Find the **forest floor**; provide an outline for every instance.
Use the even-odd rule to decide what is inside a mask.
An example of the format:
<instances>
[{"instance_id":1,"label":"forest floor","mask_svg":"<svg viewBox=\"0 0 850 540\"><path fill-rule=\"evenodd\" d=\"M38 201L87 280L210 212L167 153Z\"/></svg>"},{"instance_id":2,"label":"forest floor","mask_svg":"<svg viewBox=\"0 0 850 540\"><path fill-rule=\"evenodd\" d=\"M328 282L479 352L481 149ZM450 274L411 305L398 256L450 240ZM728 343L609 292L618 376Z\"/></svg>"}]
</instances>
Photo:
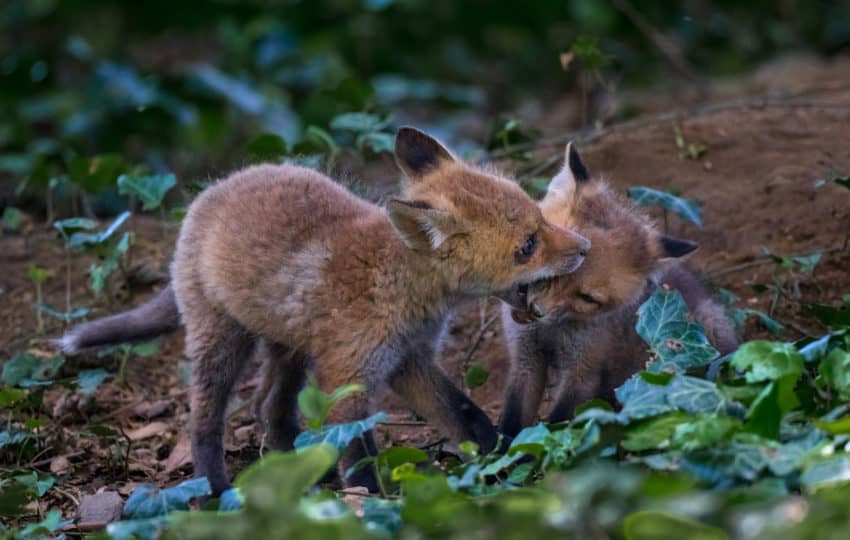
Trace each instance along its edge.
<instances>
[{"instance_id":1,"label":"forest floor","mask_svg":"<svg viewBox=\"0 0 850 540\"><path fill-rule=\"evenodd\" d=\"M675 190L704 204L703 228L669 218L670 233L698 241L701 246L694 259L714 284L737 293L741 306L768 312L785 327L784 340L819 334L825 330L801 315L801 303L833 303L850 291L850 191L821 180L833 170L847 176L850 167L850 62L844 61L842 71L829 64L777 66L735 83L716 83L700 98L687 98L681 114L671 112L683 103L654 92L629 96L643 105L643 115L584 140L582 154L591 171L620 188L637 185ZM73 390L54 385L45 394L49 435L44 450L19 466L54 473L61 490L52 490L43 505L61 508L66 517L74 515L80 496L108 488L126 496L138 483L174 484L190 475L186 363L182 356L182 335L162 339L158 356L131 360L124 389L111 381L98 387L93 399L84 400ZM59 336L63 324L48 318L45 335L36 334L35 297L26 269L33 264L52 270L44 289L46 303L65 306L65 253L54 231L43 223L28 223L20 235L0 237L0 356L7 358L21 349L48 356L56 354L47 337ZM465 305L452 323L441 363L459 385L466 365L476 361L488 369L489 379L469 394L495 420L498 416L508 362L494 300ZM136 236L132 265L137 279L123 290L125 298L115 311L140 302L162 286L177 226L138 216L132 218ZM233 474L258 457L262 441L252 415L250 396L257 379L248 373L230 410L226 440L228 465ZM440 435L417 419L390 395L383 405L395 424L380 427L382 439L413 446L435 445ZM824 254L812 273L781 274L797 284L799 300L755 291L779 276L780 269L765 256L762 245L778 255ZM86 275L91 259L76 255L72 258L71 304L91 304ZM63 369L69 373L85 367L106 367L114 374L116 363L92 355L67 360ZM678 125L686 142L703 145L706 151L694 159L682 158L673 134ZM556 119L569 104L556 104L541 127L549 137L558 135ZM123 434L119 441L90 435L90 425L105 425ZM563 151L562 141L536 152L542 163ZM748 338L769 335L757 321L750 320L743 331ZM96 305L93 314L100 315L111 311L106 305ZM712 107L711 103L729 103L734 96L737 104Z\"/></svg>"}]
</instances>

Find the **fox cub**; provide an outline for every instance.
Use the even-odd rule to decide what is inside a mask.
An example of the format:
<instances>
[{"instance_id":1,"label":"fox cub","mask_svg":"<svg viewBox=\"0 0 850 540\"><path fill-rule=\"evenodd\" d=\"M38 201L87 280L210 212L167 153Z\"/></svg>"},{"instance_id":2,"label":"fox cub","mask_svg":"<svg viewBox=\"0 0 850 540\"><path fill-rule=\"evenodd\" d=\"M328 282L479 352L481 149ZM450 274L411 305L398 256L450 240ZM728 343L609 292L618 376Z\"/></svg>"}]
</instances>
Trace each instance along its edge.
<instances>
[{"instance_id":1,"label":"fox cub","mask_svg":"<svg viewBox=\"0 0 850 540\"><path fill-rule=\"evenodd\" d=\"M434 139L412 128L400 128L395 145L396 161L409 180L402 198L390 199L384 208L359 199L317 171L290 165L251 166L203 191L190 207L179 234L171 272L171 284L157 298L131 311L77 326L59 341L67 353L110 343L150 337L186 325L186 353L193 365L191 408L192 451L195 474L209 478L214 494L228 487L223 448L224 415L229 395L250 355L256 350L264 357L261 417L271 447L289 450L298 431L297 394L311 370L325 391L356 381L368 389L335 408L330 422L349 422L367 416L378 393L387 387L398 393L417 413L439 425L452 439L476 441L485 452L496 446L497 432L487 416L451 382L433 360L434 341L446 311L459 300L507 291L517 283L526 284L574 271L582 262L590 246L586 238L546 222L539 208L514 182L462 163ZM345 451L339 467L343 472L365 454L358 440ZM362 472L348 482L375 488L372 475ZM370 435L367 450L375 452Z\"/></svg>"},{"instance_id":2,"label":"fox cub","mask_svg":"<svg viewBox=\"0 0 850 540\"><path fill-rule=\"evenodd\" d=\"M636 311L659 284L667 284L682 293L690 311L703 326L711 343L723 354L731 352L738 344L733 325L727 318L721 305L714 301L704 287L698 274L677 259L695 250L696 244L661 234L646 217L603 182L591 178L575 147L568 144L563 169L554 177L540 206L545 217L553 223L576 230L592 242L592 252L578 271L570 276L530 285L525 293L526 310L503 306L503 322L511 360L511 368L499 430L510 437L536 421L549 370L557 374L557 388L549 420L555 422L571 418L575 406L594 398L614 400L613 391L631 375L644 367L649 358L644 344L635 331Z\"/></svg>"}]
</instances>

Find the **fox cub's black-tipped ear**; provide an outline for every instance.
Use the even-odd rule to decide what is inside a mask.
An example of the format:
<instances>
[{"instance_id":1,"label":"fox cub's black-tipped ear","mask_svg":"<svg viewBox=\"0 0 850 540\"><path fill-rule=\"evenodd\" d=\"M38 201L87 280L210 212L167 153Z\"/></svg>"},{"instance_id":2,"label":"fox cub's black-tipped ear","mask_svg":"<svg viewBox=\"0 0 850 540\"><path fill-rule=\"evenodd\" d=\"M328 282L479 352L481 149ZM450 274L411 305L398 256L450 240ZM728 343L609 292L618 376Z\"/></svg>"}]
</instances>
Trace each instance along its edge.
<instances>
[{"instance_id":1,"label":"fox cub's black-tipped ear","mask_svg":"<svg viewBox=\"0 0 850 540\"><path fill-rule=\"evenodd\" d=\"M667 258L679 258L689 254L698 249L698 244L690 241L673 237L666 235L661 235L659 238L661 249L661 255L662 259Z\"/></svg>"},{"instance_id":2,"label":"fox cub's black-tipped ear","mask_svg":"<svg viewBox=\"0 0 850 540\"><path fill-rule=\"evenodd\" d=\"M397 164L409 178L415 179L439 167L441 163L455 161L454 155L434 138L419 130L411 127L406 126L400 128L396 136L394 152Z\"/></svg>"},{"instance_id":3,"label":"fox cub's black-tipped ear","mask_svg":"<svg viewBox=\"0 0 850 540\"><path fill-rule=\"evenodd\" d=\"M572 141L567 144L566 155L566 162L576 182L584 182L590 180L590 175L588 170L580 156L576 146Z\"/></svg>"},{"instance_id":4,"label":"fox cub's black-tipped ear","mask_svg":"<svg viewBox=\"0 0 850 540\"><path fill-rule=\"evenodd\" d=\"M427 203L420 201L409 201L397 199L390 199L387 204L387 211L390 222L408 247L417 250L435 250L442 246L447 239L458 232L459 228L455 219L448 211L434 208Z\"/></svg>"},{"instance_id":5,"label":"fox cub's black-tipped ear","mask_svg":"<svg viewBox=\"0 0 850 540\"><path fill-rule=\"evenodd\" d=\"M574 143L570 142L565 149L564 165L557 175L553 178L548 187L548 193L570 196L575 192L576 184L586 182L590 180L590 175L579 154Z\"/></svg>"}]
</instances>

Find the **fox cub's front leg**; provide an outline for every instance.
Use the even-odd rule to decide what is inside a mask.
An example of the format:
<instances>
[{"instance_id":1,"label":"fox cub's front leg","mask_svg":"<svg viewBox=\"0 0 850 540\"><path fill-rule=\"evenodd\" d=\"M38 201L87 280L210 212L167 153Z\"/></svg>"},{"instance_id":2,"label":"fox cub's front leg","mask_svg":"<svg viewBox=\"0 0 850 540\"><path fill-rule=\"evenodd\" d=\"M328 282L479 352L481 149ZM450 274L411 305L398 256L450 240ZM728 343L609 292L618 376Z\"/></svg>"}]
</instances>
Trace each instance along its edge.
<instances>
[{"instance_id":1,"label":"fox cub's front leg","mask_svg":"<svg viewBox=\"0 0 850 540\"><path fill-rule=\"evenodd\" d=\"M503 318L508 341L511 365L506 389L503 409L499 424L499 432L510 437L516 436L522 429L535 423L546 384L547 363L552 354L533 329L520 328L509 319L509 315Z\"/></svg>"}]
</instances>

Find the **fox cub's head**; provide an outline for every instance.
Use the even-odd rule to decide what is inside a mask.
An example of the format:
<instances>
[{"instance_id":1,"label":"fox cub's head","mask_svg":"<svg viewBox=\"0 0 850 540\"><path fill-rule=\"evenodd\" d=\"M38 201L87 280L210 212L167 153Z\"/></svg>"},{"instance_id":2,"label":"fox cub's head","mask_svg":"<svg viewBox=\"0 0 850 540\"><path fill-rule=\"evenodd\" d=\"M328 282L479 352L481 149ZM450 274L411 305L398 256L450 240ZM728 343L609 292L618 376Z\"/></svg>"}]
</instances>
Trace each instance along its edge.
<instances>
[{"instance_id":1,"label":"fox cub's head","mask_svg":"<svg viewBox=\"0 0 850 540\"><path fill-rule=\"evenodd\" d=\"M544 217L539 207L512 181L472 167L457 159L435 139L416 129L404 127L398 131L395 146L396 162L409 179L402 199L391 199L387 206L388 217L398 233L409 248L443 260L443 268L460 293L483 295L507 290L519 283L529 284L535 281L572 272L581 265L590 246L586 239L573 232L551 224Z\"/></svg>"},{"instance_id":2,"label":"fox cub's head","mask_svg":"<svg viewBox=\"0 0 850 540\"><path fill-rule=\"evenodd\" d=\"M549 184L547 194L540 203L544 217L554 224L576 230L592 242L593 248L583 265L572 275L536 285L527 290L527 310L514 310L512 314L515 321L523 323L542 318L563 318L584 319L613 310L627 302L642 290L649 279L664 266L665 262L691 253L697 248L696 244L661 234L646 215L638 211L631 203L615 192L604 181L592 179L574 146L567 144L564 166Z\"/></svg>"}]
</instances>

